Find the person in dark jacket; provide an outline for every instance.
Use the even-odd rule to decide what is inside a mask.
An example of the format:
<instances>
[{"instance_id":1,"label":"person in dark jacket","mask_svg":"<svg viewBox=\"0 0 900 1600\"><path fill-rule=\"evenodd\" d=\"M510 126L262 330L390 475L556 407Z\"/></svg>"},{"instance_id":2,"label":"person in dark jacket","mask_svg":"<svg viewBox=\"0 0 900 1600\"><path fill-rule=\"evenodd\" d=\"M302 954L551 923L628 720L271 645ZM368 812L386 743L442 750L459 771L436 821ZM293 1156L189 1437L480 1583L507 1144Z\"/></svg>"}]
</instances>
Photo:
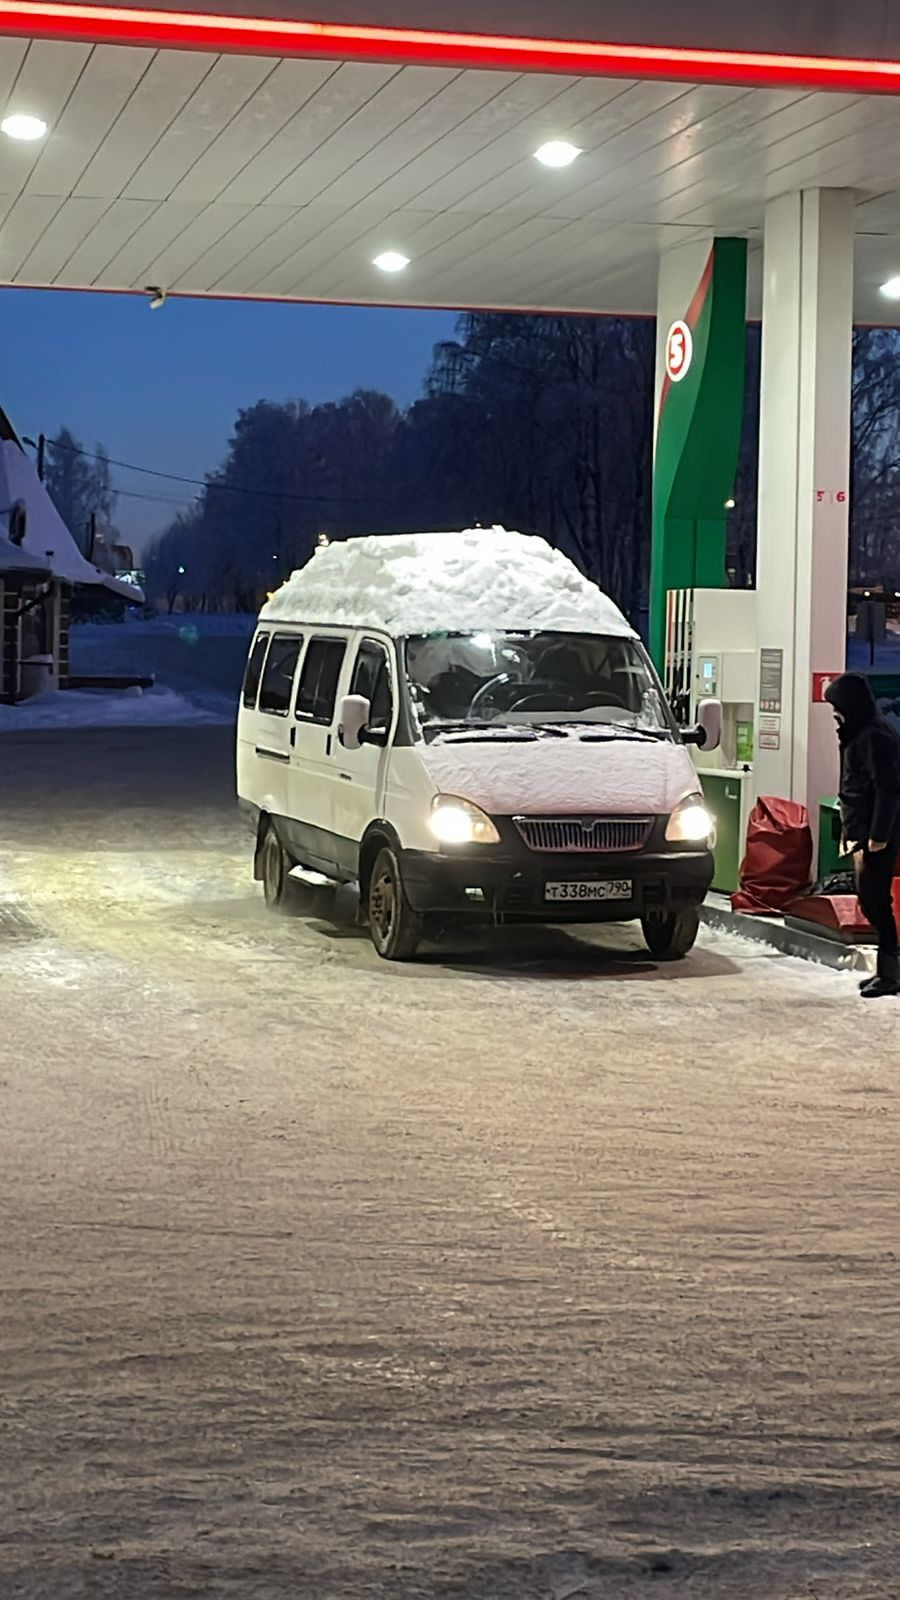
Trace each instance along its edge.
<instances>
[{"instance_id":1,"label":"person in dark jacket","mask_svg":"<svg viewBox=\"0 0 900 1600\"><path fill-rule=\"evenodd\" d=\"M840 798L842 826L842 850L854 857L860 906L879 937L877 975L860 986L866 999L900 994L900 963L898 959L898 934L892 900L892 887L900 844L900 737L879 714L867 679L860 674L848 673L835 680L826 691L826 699L834 709L842 755Z\"/></svg>"}]
</instances>

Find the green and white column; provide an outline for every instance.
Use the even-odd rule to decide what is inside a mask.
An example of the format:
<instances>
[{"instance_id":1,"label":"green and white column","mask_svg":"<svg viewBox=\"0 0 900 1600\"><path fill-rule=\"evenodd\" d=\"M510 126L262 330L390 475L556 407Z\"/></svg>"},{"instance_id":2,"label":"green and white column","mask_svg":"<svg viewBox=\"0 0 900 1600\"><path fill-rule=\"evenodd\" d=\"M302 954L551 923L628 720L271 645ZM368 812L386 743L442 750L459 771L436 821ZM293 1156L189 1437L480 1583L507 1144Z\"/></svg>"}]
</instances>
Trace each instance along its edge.
<instances>
[{"instance_id":1,"label":"green and white column","mask_svg":"<svg viewBox=\"0 0 900 1600\"><path fill-rule=\"evenodd\" d=\"M658 308L656 416L653 499L653 535L651 581L651 650L659 668L664 665L667 592L677 589L726 587L726 503L732 496L738 461L743 413L746 339L747 245L743 239L709 239L664 253L660 266Z\"/></svg>"}]
</instances>

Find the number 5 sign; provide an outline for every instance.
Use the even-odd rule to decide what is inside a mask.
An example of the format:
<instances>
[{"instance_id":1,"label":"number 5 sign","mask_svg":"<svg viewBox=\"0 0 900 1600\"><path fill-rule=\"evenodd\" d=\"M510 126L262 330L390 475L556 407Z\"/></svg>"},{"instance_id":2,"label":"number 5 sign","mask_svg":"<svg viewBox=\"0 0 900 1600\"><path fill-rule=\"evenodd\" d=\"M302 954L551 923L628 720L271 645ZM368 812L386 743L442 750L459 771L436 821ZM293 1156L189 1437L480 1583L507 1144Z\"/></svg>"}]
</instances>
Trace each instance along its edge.
<instances>
[{"instance_id":1,"label":"number 5 sign","mask_svg":"<svg viewBox=\"0 0 900 1600\"><path fill-rule=\"evenodd\" d=\"M818 489L816 492L816 503L821 504L829 503L832 504L846 504L848 497L847 491L843 489L835 490Z\"/></svg>"},{"instance_id":2,"label":"number 5 sign","mask_svg":"<svg viewBox=\"0 0 900 1600\"><path fill-rule=\"evenodd\" d=\"M666 370L671 383L678 383L685 378L690 368L693 355L693 337L690 329L684 321L676 321L669 330L666 343Z\"/></svg>"}]
</instances>

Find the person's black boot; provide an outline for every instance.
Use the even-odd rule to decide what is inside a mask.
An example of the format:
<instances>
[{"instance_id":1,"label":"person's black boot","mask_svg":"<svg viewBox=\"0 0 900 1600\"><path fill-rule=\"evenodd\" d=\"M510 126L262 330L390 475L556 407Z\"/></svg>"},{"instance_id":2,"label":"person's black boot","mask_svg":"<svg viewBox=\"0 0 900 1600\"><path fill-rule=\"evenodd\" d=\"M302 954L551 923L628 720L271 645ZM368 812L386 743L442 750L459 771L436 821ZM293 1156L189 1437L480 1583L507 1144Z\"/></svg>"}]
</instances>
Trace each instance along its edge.
<instances>
[{"instance_id":1,"label":"person's black boot","mask_svg":"<svg viewBox=\"0 0 900 1600\"><path fill-rule=\"evenodd\" d=\"M861 996L865 999L875 999L900 995L900 983L877 975L861 988Z\"/></svg>"}]
</instances>

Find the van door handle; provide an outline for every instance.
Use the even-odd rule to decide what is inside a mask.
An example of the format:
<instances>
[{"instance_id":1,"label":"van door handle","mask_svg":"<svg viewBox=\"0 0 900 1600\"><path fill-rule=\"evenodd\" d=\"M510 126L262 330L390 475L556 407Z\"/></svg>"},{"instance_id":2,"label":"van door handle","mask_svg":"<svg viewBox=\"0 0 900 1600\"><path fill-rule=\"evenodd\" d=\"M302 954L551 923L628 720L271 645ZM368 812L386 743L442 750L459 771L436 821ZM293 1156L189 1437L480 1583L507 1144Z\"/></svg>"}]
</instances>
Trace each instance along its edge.
<instances>
[{"instance_id":1,"label":"van door handle","mask_svg":"<svg viewBox=\"0 0 900 1600\"><path fill-rule=\"evenodd\" d=\"M339 775L342 781L351 782L353 781L352 775L342 771Z\"/></svg>"},{"instance_id":2,"label":"van door handle","mask_svg":"<svg viewBox=\"0 0 900 1600\"><path fill-rule=\"evenodd\" d=\"M326 738L325 752L326 756L330 756L332 753L332 735L329 733Z\"/></svg>"},{"instance_id":3,"label":"van door handle","mask_svg":"<svg viewBox=\"0 0 900 1600\"><path fill-rule=\"evenodd\" d=\"M290 730L290 736L289 740L291 748L295 748L296 744L296 727L292 727Z\"/></svg>"}]
</instances>

